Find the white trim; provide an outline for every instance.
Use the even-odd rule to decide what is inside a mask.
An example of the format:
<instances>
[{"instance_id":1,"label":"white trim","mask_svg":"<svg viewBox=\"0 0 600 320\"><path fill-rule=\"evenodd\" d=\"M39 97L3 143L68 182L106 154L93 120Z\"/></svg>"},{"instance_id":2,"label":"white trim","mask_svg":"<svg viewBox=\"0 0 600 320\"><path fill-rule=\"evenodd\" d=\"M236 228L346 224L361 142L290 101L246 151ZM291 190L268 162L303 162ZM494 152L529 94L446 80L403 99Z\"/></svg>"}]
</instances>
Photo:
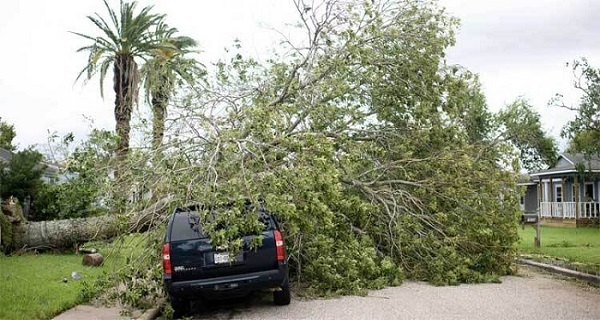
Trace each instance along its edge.
<instances>
[{"instance_id":1,"label":"white trim","mask_svg":"<svg viewBox=\"0 0 600 320\"><path fill-rule=\"evenodd\" d=\"M577 170L573 169L569 169L565 170L557 171L545 172L535 173L531 173L530 176L534 176L550 175L566 173L577 173ZM591 170L586 169L585 172L600 173L600 170L595 169Z\"/></svg>"},{"instance_id":2,"label":"white trim","mask_svg":"<svg viewBox=\"0 0 600 320\"><path fill-rule=\"evenodd\" d=\"M561 157L568 161L570 164L574 165L576 164L569 159L563 154L562 153L559 157L559 158Z\"/></svg>"},{"instance_id":3,"label":"white trim","mask_svg":"<svg viewBox=\"0 0 600 320\"><path fill-rule=\"evenodd\" d=\"M564 193L565 193L562 187L562 183L558 184L555 183L554 186L554 197L553 202L558 202L556 203L564 202ZM560 201L558 201L559 197L558 196L558 191L559 187L561 191L560 194Z\"/></svg>"},{"instance_id":4,"label":"white trim","mask_svg":"<svg viewBox=\"0 0 600 320\"><path fill-rule=\"evenodd\" d=\"M553 184L561 183L563 182L563 178L553 178L552 180ZM541 181L546 183L550 183L550 179L549 178L547 179L542 179Z\"/></svg>"},{"instance_id":5,"label":"white trim","mask_svg":"<svg viewBox=\"0 0 600 320\"><path fill-rule=\"evenodd\" d=\"M522 183L517 183L518 186L529 186L538 185L538 183L536 182L524 182Z\"/></svg>"}]
</instances>

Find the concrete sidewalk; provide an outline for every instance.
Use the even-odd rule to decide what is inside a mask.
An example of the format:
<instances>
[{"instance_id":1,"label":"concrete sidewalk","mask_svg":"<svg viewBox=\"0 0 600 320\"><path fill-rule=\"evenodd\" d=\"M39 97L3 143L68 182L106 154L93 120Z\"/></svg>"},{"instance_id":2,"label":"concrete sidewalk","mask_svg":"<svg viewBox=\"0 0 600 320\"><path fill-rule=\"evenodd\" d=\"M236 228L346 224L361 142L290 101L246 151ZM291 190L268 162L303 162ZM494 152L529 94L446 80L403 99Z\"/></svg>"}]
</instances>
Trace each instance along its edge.
<instances>
[{"instance_id":1,"label":"concrete sidewalk","mask_svg":"<svg viewBox=\"0 0 600 320\"><path fill-rule=\"evenodd\" d=\"M121 315L122 308L118 307L98 307L87 305L80 305L70 309L54 318L52 320L104 320L127 319L131 319L130 317L122 316Z\"/></svg>"}]
</instances>

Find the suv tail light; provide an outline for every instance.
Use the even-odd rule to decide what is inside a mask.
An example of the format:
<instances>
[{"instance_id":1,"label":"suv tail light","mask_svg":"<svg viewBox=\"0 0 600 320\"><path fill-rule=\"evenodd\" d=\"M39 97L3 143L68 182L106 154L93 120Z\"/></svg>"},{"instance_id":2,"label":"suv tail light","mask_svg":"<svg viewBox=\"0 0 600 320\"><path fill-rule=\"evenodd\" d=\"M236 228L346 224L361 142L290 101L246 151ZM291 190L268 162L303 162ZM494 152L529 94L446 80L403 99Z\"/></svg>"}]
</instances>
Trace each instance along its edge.
<instances>
[{"instance_id":1,"label":"suv tail light","mask_svg":"<svg viewBox=\"0 0 600 320\"><path fill-rule=\"evenodd\" d=\"M276 253L277 261L284 261L286 257L285 250L285 244L282 236L280 231L275 229L274 234L275 241L276 247Z\"/></svg>"},{"instance_id":2,"label":"suv tail light","mask_svg":"<svg viewBox=\"0 0 600 320\"><path fill-rule=\"evenodd\" d=\"M168 243L164 243L162 249L162 254L163 258L162 258L164 274L169 275L173 274L172 273L172 269L170 257L170 244Z\"/></svg>"}]
</instances>

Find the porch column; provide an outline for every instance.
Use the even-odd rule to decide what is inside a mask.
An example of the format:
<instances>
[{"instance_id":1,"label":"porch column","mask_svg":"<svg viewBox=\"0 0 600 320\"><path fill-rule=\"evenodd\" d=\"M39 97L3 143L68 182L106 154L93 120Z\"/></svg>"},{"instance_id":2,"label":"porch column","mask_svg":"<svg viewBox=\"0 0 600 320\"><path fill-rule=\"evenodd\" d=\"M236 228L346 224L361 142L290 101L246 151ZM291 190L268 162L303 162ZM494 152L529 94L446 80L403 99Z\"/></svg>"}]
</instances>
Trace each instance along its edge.
<instances>
[{"instance_id":1,"label":"porch column","mask_svg":"<svg viewBox=\"0 0 600 320\"><path fill-rule=\"evenodd\" d=\"M537 200L538 198L538 208L537 206L538 216L541 217L542 215L542 208L541 203L543 202L544 186L544 185L541 178L538 177L538 186L537 191L538 195Z\"/></svg>"},{"instance_id":2,"label":"porch column","mask_svg":"<svg viewBox=\"0 0 600 320\"><path fill-rule=\"evenodd\" d=\"M550 207L550 216L553 217L554 217L554 205L553 205L555 200L554 191L554 186L553 179L554 178L550 177L550 183L549 181L550 187L550 197L549 201Z\"/></svg>"},{"instance_id":3,"label":"porch column","mask_svg":"<svg viewBox=\"0 0 600 320\"><path fill-rule=\"evenodd\" d=\"M576 220L579 219L580 213L580 196L579 189L580 185L579 184L579 180L577 175L575 175L574 179L574 183L573 192L574 192L573 196L575 204L575 210L576 208L575 214L576 212L575 218Z\"/></svg>"},{"instance_id":4,"label":"porch column","mask_svg":"<svg viewBox=\"0 0 600 320\"><path fill-rule=\"evenodd\" d=\"M561 200L562 202L560 206L561 208L562 217L564 220L565 216L565 205L564 203L567 198L566 196L567 194L566 182L563 176L560 178L561 186Z\"/></svg>"}]
</instances>

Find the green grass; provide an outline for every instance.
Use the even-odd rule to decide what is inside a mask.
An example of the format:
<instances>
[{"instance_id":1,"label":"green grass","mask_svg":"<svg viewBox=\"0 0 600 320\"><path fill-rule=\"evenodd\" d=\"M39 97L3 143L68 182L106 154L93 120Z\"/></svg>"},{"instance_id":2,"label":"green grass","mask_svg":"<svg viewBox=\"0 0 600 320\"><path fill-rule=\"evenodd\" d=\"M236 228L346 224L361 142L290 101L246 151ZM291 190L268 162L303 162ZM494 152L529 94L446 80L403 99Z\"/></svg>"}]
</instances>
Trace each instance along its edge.
<instances>
[{"instance_id":1,"label":"green grass","mask_svg":"<svg viewBox=\"0 0 600 320\"><path fill-rule=\"evenodd\" d=\"M522 254L530 255L537 260L541 260L563 265L584 271L600 274L600 229L596 228L563 228L559 227L543 226L541 230L541 248L534 248L534 242L535 232L534 228L530 226L526 226L525 230L519 229L521 239L518 245Z\"/></svg>"},{"instance_id":2,"label":"green grass","mask_svg":"<svg viewBox=\"0 0 600 320\"><path fill-rule=\"evenodd\" d=\"M82 255L70 254L29 254L8 256L0 255L0 319L50 319L62 312L80 303L85 302L85 298L81 291L106 273L112 273L124 264L126 255L129 248L134 248L139 236L130 236L123 241L119 241L119 248L126 249L117 253L110 249L117 244L97 243L93 244L105 257L104 264L100 267L87 267L82 265ZM72 280L71 275L72 271L76 271L82 276L82 280ZM67 282L62 281L66 278Z\"/></svg>"}]
</instances>

